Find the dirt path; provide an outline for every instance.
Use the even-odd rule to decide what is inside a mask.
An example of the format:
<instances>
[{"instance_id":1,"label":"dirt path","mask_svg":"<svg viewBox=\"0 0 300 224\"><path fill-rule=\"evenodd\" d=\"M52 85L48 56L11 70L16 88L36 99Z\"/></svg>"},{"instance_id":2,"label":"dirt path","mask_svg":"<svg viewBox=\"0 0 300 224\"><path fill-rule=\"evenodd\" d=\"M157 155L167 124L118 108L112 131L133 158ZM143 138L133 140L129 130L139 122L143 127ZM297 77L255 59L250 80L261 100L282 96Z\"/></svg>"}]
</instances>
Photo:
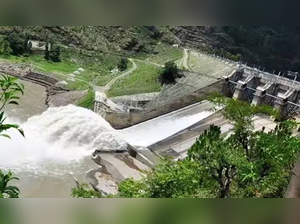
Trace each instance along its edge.
<instances>
[{"instance_id":1,"label":"dirt path","mask_svg":"<svg viewBox=\"0 0 300 224\"><path fill-rule=\"evenodd\" d=\"M184 49L184 55L182 61L183 67L189 70L192 70L189 65L190 51L189 49Z\"/></svg>"},{"instance_id":2,"label":"dirt path","mask_svg":"<svg viewBox=\"0 0 300 224\"><path fill-rule=\"evenodd\" d=\"M131 69L123 73L109 81L105 86L105 89L108 90L111 88L111 87L117 80L122 78L130 74L137 69L137 66L133 59L129 59L133 65Z\"/></svg>"}]
</instances>

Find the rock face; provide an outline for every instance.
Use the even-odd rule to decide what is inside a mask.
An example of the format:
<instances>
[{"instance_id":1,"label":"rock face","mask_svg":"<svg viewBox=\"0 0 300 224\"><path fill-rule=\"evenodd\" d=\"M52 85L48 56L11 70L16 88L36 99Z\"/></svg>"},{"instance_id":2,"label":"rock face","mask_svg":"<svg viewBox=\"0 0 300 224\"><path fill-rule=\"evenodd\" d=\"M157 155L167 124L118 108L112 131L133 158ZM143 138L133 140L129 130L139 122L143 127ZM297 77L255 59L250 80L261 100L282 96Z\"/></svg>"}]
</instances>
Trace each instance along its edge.
<instances>
[{"instance_id":1,"label":"rock face","mask_svg":"<svg viewBox=\"0 0 300 224\"><path fill-rule=\"evenodd\" d=\"M214 31L214 27L210 26L176 26L178 27L173 27L172 31L176 37L180 39L184 45L192 47L196 47L204 44L215 45L217 41L210 36L213 32Z\"/></svg>"},{"instance_id":2,"label":"rock face","mask_svg":"<svg viewBox=\"0 0 300 224\"><path fill-rule=\"evenodd\" d=\"M48 98L48 103L47 101L48 106L53 107L66 106L70 104L76 104L77 101L82 98L87 94L87 91L70 91L68 92L67 92L51 95Z\"/></svg>"},{"instance_id":3,"label":"rock face","mask_svg":"<svg viewBox=\"0 0 300 224\"><path fill-rule=\"evenodd\" d=\"M87 173L87 177L90 181L90 184L104 195L116 195L118 192L118 188L117 184L111 175L106 172L102 167L99 168L91 170Z\"/></svg>"},{"instance_id":4,"label":"rock face","mask_svg":"<svg viewBox=\"0 0 300 224\"><path fill-rule=\"evenodd\" d=\"M117 183L118 183L128 178L132 178L136 180L140 179L144 176L143 171L145 171L149 169L149 167L143 164L128 154L114 154L116 155L108 154L99 154L92 159L103 168L106 172L107 173L111 175Z\"/></svg>"},{"instance_id":5,"label":"rock face","mask_svg":"<svg viewBox=\"0 0 300 224\"><path fill-rule=\"evenodd\" d=\"M98 154L96 150L93 155L93 159L100 167L96 169L92 170L87 173L87 178L91 180L90 184L100 192L105 195L111 194L115 195L118 191L117 185L122 181L128 178L132 178L135 180L140 180L145 175L144 172L150 168L129 155L128 153L119 153L113 154L103 153L99 153Z\"/></svg>"},{"instance_id":6,"label":"rock face","mask_svg":"<svg viewBox=\"0 0 300 224\"><path fill-rule=\"evenodd\" d=\"M0 61L0 73L1 73L18 77L20 77L20 78L26 75L30 72L31 72L33 68L32 67L25 64L14 64Z\"/></svg>"}]
</instances>

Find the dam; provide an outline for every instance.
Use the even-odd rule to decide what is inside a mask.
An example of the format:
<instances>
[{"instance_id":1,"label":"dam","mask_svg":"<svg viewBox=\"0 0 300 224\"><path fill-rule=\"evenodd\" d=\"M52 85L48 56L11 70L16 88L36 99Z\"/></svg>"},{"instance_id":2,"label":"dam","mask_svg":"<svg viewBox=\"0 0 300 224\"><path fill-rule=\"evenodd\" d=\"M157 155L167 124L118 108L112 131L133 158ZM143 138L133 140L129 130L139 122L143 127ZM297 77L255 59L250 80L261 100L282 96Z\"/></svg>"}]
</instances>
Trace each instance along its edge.
<instances>
[{"instance_id":1,"label":"dam","mask_svg":"<svg viewBox=\"0 0 300 224\"><path fill-rule=\"evenodd\" d=\"M252 68L245 65L201 53L195 53L191 59L202 61L204 65L190 65L190 70L183 71L184 76L174 85L165 85L160 93L156 93L137 96L129 102L123 98L109 99L102 92L97 92L93 111L77 107L73 105L46 108L45 103L47 96L46 88L51 91L65 91L53 88L53 79L49 79L43 88L31 83L25 82L26 87L32 90L21 101L21 107L8 107L8 122L21 124L27 138L22 137L14 131L9 132L13 140L1 138L0 167L3 171L12 170L16 176L20 177L20 181L14 183L21 188L21 197L70 197L70 189L76 186L73 177L80 182L87 182L86 176L96 179L100 189L106 188L106 192L115 192L115 186L112 182L116 179L121 180L128 177L140 178L139 169L155 166L163 156L170 156L177 160L185 156L188 150L194 143L201 133L212 124L220 125L223 134L229 133L231 129L230 123L217 113L210 111L215 106L204 99L215 91L257 105L267 104L275 107L280 111L282 120L295 115L299 112L299 83L289 79ZM274 124L268 117L256 117L256 129L264 125L272 129ZM40 75L28 72L32 75L23 74L27 79L36 80ZM102 174L99 165L106 168L107 173ZM33 103L30 99L38 96ZM38 108L32 111L32 107Z\"/></svg>"},{"instance_id":2,"label":"dam","mask_svg":"<svg viewBox=\"0 0 300 224\"><path fill-rule=\"evenodd\" d=\"M13 130L8 131L12 139L0 138L1 147L0 154L0 168L5 171L10 170L21 179L14 184L21 188L21 197L70 197L70 190L76 186L73 177L82 182L86 182L86 171L97 169L98 166L90 159L96 149L104 149L109 152L118 151L127 151L128 144L145 148L181 131L188 127L209 116L212 113L206 110L213 106L207 101L197 103L143 123L121 130L116 130L106 121L100 116L89 110L71 105L60 107L51 107L47 109L44 105L46 95L45 88L38 85L27 82L23 82L27 88L31 88L21 100L20 107L14 106L8 108L8 123L18 123L24 130L25 134L25 138ZM29 101L32 96L36 98L35 102ZM107 161L112 161L113 157L106 157ZM32 111L33 103L38 110ZM119 160L113 160L116 164L122 162Z\"/></svg>"}]
</instances>

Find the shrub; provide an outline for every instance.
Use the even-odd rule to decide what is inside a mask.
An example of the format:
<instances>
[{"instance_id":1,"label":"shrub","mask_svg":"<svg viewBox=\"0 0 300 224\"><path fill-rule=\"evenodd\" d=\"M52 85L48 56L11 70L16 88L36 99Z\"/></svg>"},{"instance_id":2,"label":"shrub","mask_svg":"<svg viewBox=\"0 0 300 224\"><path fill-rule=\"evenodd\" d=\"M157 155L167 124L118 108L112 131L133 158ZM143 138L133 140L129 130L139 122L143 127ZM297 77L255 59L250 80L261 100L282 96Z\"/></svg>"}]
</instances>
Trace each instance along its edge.
<instances>
[{"instance_id":1,"label":"shrub","mask_svg":"<svg viewBox=\"0 0 300 224\"><path fill-rule=\"evenodd\" d=\"M175 83L177 78L179 77L177 65L173 62L168 62L164 64L166 65L165 66L162 70L159 77L159 82L160 80L161 84L166 84Z\"/></svg>"}]
</instances>

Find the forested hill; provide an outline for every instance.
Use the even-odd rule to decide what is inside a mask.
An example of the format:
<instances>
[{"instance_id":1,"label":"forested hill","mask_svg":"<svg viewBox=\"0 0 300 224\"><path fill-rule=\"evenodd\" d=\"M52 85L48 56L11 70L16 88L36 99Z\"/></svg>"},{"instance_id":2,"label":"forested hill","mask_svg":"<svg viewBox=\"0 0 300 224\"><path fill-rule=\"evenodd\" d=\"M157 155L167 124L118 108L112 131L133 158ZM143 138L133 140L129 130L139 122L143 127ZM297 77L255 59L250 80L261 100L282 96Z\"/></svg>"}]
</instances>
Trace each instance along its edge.
<instances>
[{"instance_id":1,"label":"forested hill","mask_svg":"<svg viewBox=\"0 0 300 224\"><path fill-rule=\"evenodd\" d=\"M117 27L99 26L73 26L61 27L57 26L47 27L39 26L17 27L6 27L4 26L0 28L0 35L6 35L15 30L19 32L27 32L31 38L38 40L44 40L47 34L53 35L55 39L65 45L77 47L88 50L92 50L104 52L128 54L143 54L154 53L155 45L159 42L163 42L171 45L177 43L194 48L200 48L204 46L211 46L219 52L226 52L230 55L234 55L241 54L242 60L255 65L265 67L270 70L283 71L291 70L296 71L300 71L300 26L220 26L216 27L212 26L191 26L187 27L179 26L168 27L150 26L139 27L137 26L121 26Z\"/></svg>"},{"instance_id":2,"label":"forested hill","mask_svg":"<svg viewBox=\"0 0 300 224\"><path fill-rule=\"evenodd\" d=\"M176 42L175 37L167 27L162 27L146 26L142 27L134 26L116 26L112 27L108 26L43 26L11 27L8 26L4 27L0 27L0 34L6 36L13 31L18 32L26 32L30 37L30 39L44 41L48 35L52 36L56 41L70 47L76 47L87 50L104 52L109 53L122 53L126 54L145 53L152 53L157 42L164 42L170 44L170 45Z\"/></svg>"},{"instance_id":3,"label":"forested hill","mask_svg":"<svg viewBox=\"0 0 300 224\"><path fill-rule=\"evenodd\" d=\"M215 48L223 49L233 54L241 54L242 60L255 65L265 67L271 70L284 71L289 70L300 71L300 26L232 26L213 27L211 26L200 26L194 27L175 27L173 30L176 35L186 44L193 47L199 47L203 43L209 44Z\"/></svg>"}]
</instances>

